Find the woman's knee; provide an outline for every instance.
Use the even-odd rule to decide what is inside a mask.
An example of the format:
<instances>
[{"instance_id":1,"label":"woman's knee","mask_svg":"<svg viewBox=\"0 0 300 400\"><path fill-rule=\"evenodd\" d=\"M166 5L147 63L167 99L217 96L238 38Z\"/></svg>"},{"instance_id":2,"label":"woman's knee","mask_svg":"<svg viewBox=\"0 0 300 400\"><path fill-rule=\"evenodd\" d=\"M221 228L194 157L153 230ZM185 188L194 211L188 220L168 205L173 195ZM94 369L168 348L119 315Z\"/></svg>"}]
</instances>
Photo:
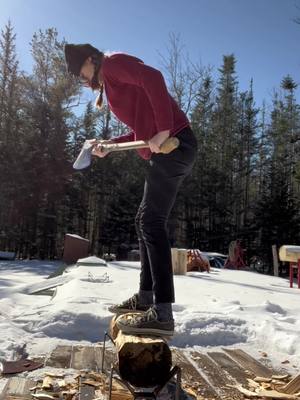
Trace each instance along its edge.
<instances>
[{"instance_id":1,"label":"woman's knee","mask_svg":"<svg viewBox=\"0 0 300 400\"><path fill-rule=\"evenodd\" d=\"M147 213L140 215L139 222L139 228L144 237L149 236L155 235L157 232L161 232L166 230L167 221L165 217L164 216L160 216L154 215L150 213Z\"/></svg>"}]
</instances>

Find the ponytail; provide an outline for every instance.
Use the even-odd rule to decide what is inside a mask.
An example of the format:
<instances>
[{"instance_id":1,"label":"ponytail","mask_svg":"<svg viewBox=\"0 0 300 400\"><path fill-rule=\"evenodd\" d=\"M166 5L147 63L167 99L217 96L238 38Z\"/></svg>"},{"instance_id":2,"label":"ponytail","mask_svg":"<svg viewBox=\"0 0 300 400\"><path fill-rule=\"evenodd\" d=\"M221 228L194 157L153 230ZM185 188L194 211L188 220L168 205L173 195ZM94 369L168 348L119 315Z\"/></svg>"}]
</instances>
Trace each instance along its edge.
<instances>
[{"instance_id":1,"label":"ponytail","mask_svg":"<svg viewBox=\"0 0 300 400\"><path fill-rule=\"evenodd\" d=\"M92 79L91 84L93 90L99 90L99 93L96 99L96 100L95 104L96 108L101 109L103 105L103 96L104 86L103 82L99 82L99 76L98 78L99 73L102 63L104 57L104 53L99 51L97 54L92 55L92 61L95 66L95 71Z\"/></svg>"}]
</instances>

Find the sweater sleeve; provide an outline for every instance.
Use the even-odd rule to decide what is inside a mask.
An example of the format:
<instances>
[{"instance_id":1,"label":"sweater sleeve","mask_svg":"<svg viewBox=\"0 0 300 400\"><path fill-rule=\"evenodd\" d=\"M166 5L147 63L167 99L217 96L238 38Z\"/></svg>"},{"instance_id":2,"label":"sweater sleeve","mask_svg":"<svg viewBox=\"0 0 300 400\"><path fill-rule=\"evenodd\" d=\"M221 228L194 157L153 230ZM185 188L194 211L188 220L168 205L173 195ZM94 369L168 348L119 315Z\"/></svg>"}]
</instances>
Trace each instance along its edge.
<instances>
[{"instance_id":1,"label":"sweater sleeve","mask_svg":"<svg viewBox=\"0 0 300 400\"><path fill-rule=\"evenodd\" d=\"M116 54L109 57L103 67L103 73L115 80L124 83L135 85L143 88L151 104L153 111L158 132L165 130L171 130L173 127L173 113L170 96L167 89L163 76L159 70L145 64L137 58L126 54Z\"/></svg>"}]
</instances>

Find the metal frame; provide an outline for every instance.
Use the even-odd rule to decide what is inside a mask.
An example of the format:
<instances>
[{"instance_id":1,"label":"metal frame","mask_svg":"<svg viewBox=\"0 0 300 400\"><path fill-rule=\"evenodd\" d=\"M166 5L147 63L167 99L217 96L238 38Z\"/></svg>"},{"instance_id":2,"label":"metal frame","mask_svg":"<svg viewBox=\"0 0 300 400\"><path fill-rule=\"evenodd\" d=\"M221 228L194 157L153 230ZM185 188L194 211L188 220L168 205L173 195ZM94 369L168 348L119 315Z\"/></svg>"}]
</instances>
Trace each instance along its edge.
<instances>
[{"instance_id":1,"label":"metal frame","mask_svg":"<svg viewBox=\"0 0 300 400\"><path fill-rule=\"evenodd\" d=\"M181 368L178 366L174 366L171 370L168 378L164 384L158 385L150 390L145 391L145 389L141 388L137 388L131 385L120 377L119 372L112 362L109 374L109 385L108 400L111 400L112 390L112 382L113 378L121 383L126 386L133 396L133 399L136 400L157 399L157 397L167 384L170 383L171 379L176 376L176 383L175 400L180 400L181 384ZM115 347L115 343L111 336L105 331L104 337L102 353L101 372L105 373L104 369L105 349L106 339L109 338Z\"/></svg>"}]
</instances>

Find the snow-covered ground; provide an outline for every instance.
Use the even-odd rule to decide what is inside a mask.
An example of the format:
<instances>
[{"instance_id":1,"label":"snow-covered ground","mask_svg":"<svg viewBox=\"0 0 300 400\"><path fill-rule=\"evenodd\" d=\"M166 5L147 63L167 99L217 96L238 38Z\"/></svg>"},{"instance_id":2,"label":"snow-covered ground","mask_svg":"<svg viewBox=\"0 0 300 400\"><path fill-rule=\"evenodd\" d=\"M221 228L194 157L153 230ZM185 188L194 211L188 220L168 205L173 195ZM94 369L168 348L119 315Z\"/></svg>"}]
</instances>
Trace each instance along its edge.
<instances>
[{"instance_id":1,"label":"snow-covered ground","mask_svg":"<svg viewBox=\"0 0 300 400\"><path fill-rule=\"evenodd\" d=\"M171 342L173 346L195 348L202 351L220 346L229 346L246 350L256 358L260 358L263 351L267 353L275 368L285 368L294 374L300 369L300 288L289 289L289 282L285 279L243 271L213 269L210 273L189 272L186 276L175 276L176 302L173 307L176 324L176 334ZM112 262L104 266L92 267L78 266L69 267L63 275L64 283L57 288L55 296L35 295L26 294L39 282L45 283L45 279L62 264L56 262L34 261L0 261L0 359L11 359L25 345L29 356L46 354L59 344L81 343L88 344L102 341L112 315L108 312L107 307L113 303L122 301L135 292L138 287L140 268L139 262ZM290 361L283 365L282 361ZM70 279L64 279L67 274Z\"/></svg>"}]
</instances>

